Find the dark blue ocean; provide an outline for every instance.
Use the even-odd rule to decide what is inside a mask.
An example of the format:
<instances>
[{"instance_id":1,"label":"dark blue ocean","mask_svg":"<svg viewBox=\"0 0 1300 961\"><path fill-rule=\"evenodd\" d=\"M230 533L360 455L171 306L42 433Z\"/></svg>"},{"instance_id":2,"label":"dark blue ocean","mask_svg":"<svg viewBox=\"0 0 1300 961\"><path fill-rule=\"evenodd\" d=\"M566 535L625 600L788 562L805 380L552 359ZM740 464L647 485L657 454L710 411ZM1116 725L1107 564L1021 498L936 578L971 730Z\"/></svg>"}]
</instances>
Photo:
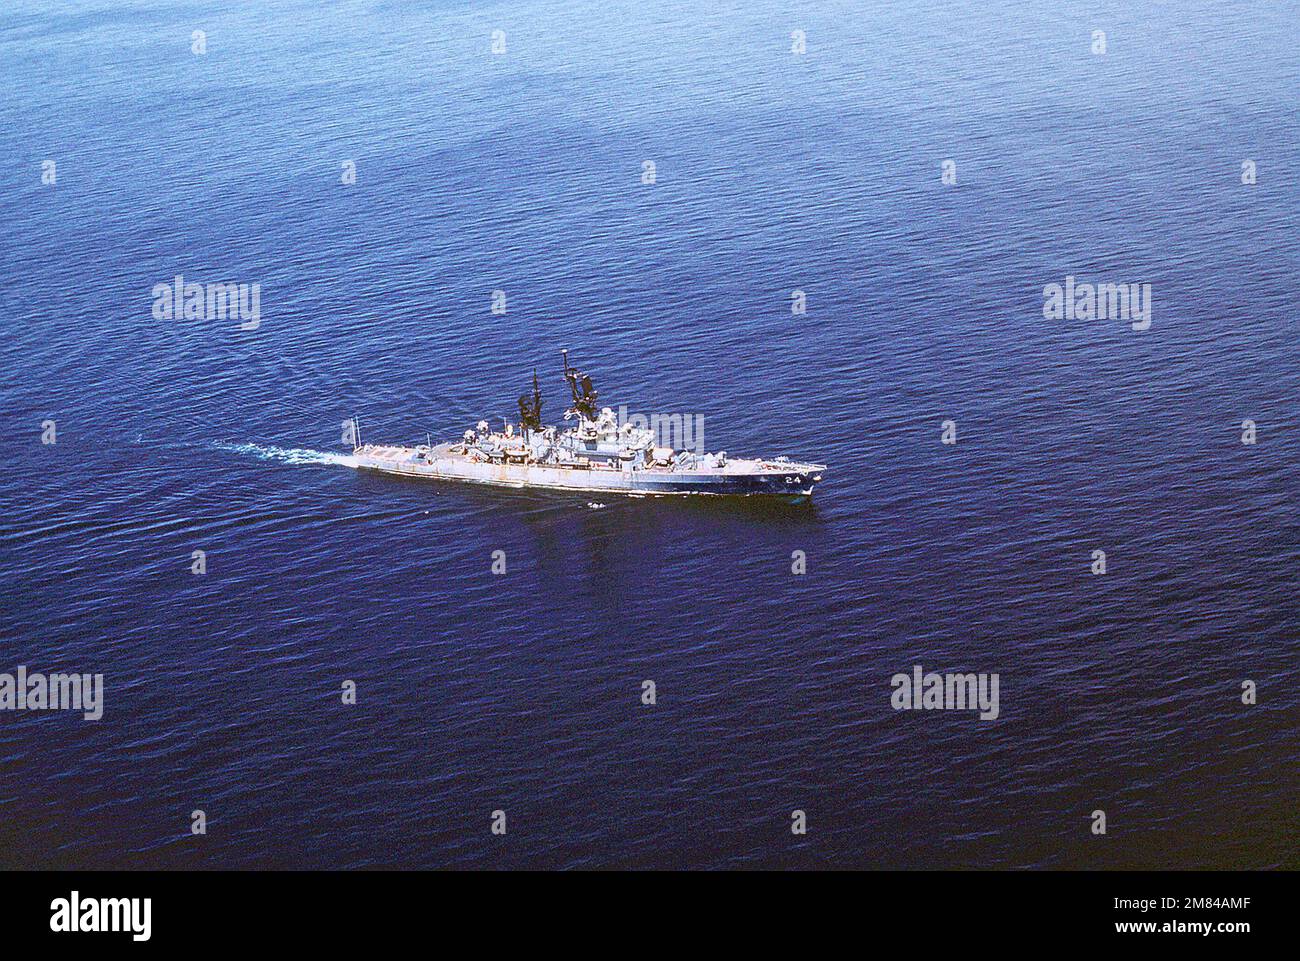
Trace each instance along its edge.
<instances>
[{"instance_id":1,"label":"dark blue ocean","mask_svg":"<svg viewBox=\"0 0 1300 961\"><path fill-rule=\"evenodd\" d=\"M1289 2L774 3L152 2L6 0L0 13L0 347L6 467L0 473L0 670L103 673L105 715L0 710L0 866L85 867L1295 868L1300 777L1299 279L1300 19ZM369 441L456 437L480 418L510 417L537 368L550 421L564 410L560 347L593 376L603 404L702 416L709 449L813 459L831 466L811 503L600 498L440 485L362 475L345 464L340 423L355 412ZM893 674L925 671L998 673L1001 715L892 709ZM260 285L260 321L154 318L152 288L174 279ZM1044 285L1077 281L1151 284L1151 323L1044 316Z\"/></svg>"}]
</instances>

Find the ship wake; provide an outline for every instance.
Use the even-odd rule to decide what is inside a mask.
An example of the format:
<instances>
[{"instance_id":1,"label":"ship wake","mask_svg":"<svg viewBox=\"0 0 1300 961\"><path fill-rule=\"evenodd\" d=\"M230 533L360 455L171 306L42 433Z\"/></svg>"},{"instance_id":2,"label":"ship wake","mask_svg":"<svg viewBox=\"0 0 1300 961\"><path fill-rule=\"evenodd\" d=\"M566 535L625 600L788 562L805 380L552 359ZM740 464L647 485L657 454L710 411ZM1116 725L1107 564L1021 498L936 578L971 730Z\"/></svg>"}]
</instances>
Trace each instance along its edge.
<instances>
[{"instance_id":1,"label":"ship wake","mask_svg":"<svg viewBox=\"0 0 1300 961\"><path fill-rule=\"evenodd\" d=\"M259 459L293 465L317 465L340 466L356 468L358 464L355 456L334 452L319 451L310 449L285 448L247 443L243 444L219 443L214 445L216 449L255 457Z\"/></svg>"}]
</instances>

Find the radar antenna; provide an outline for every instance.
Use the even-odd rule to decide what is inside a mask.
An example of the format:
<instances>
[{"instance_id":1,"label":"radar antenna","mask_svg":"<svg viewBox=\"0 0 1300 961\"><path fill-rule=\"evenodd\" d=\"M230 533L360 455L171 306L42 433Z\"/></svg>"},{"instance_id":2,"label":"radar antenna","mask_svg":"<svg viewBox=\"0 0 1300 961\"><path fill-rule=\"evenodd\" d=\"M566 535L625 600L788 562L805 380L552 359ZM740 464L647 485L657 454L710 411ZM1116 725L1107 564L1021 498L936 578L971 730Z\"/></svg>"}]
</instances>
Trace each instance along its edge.
<instances>
[{"instance_id":1,"label":"radar antenna","mask_svg":"<svg viewBox=\"0 0 1300 961\"><path fill-rule=\"evenodd\" d=\"M527 394L521 395L518 400L521 426L526 430L541 431L543 427L541 418L542 402L538 382L536 370L533 371L533 391L531 400Z\"/></svg>"},{"instance_id":2,"label":"radar antenna","mask_svg":"<svg viewBox=\"0 0 1300 961\"><path fill-rule=\"evenodd\" d=\"M572 407L568 413L576 413L589 420L595 420L598 412L597 403L598 393L593 386L590 377L575 368L571 368L568 364L567 357L568 350L563 348L562 353L564 364L564 375L569 384L573 401Z\"/></svg>"}]
</instances>

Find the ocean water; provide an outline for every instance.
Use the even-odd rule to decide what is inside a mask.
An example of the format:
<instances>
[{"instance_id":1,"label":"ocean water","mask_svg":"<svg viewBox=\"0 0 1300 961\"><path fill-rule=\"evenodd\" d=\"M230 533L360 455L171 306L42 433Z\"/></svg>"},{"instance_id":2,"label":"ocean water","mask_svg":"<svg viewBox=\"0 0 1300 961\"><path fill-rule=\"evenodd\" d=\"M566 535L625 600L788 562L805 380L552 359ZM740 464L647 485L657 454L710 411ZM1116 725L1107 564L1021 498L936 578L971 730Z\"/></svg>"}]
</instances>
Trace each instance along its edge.
<instances>
[{"instance_id":1,"label":"ocean water","mask_svg":"<svg viewBox=\"0 0 1300 961\"><path fill-rule=\"evenodd\" d=\"M0 710L0 864L11 867L817 867L1296 867L1300 709L1297 317L1300 23L1289 3L778 3L8 2L0 12L0 307L5 470L0 473L0 670L103 673L105 715ZM369 441L453 437L482 417L509 416L537 368L550 421L563 409L558 349L592 374L604 404L702 417L710 449L809 458L831 465L811 504L601 498L456 487L362 475L350 467L339 425L355 412ZM1001 715L892 709L892 675L924 670L998 673ZM224 319L154 319L152 288L175 277L260 285L260 326ZM1043 287L1066 279L1152 285L1150 329L1113 319L1044 319Z\"/></svg>"}]
</instances>

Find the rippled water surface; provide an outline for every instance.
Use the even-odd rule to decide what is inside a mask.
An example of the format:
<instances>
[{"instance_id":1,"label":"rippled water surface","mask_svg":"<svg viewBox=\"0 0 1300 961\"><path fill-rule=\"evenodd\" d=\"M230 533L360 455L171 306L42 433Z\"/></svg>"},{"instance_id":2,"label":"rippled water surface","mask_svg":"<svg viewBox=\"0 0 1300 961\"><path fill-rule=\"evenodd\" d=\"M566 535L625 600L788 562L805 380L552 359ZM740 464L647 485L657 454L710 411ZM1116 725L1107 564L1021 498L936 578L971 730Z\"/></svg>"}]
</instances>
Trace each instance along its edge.
<instances>
[{"instance_id":1,"label":"rippled water surface","mask_svg":"<svg viewBox=\"0 0 1300 961\"><path fill-rule=\"evenodd\" d=\"M38 866L1295 867L1298 742L1297 320L1300 27L1289 3L1096 3L1072 13L1053 3L514 3L18 3L0 10L0 292L6 468L0 475L0 668L103 673L105 717L0 711L0 864ZM460 488L357 474L340 443L340 421L359 412L368 438L412 443L508 414L537 367L550 419L563 410L557 349L568 346L614 407L703 415L707 446L740 454L792 454L832 465L812 504L604 498ZM891 676L913 666L1000 674L1000 716L891 710ZM1119 320L1044 320L1043 286L1066 278L1152 284L1152 327L1141 333ZM153 319L151 289L179 274L193 281L261 284L261 323ZM808 835L791 835L791 810L807 811ZM491 811L507 811L506 837L489 833ZM189 835L193 810L207 812L208 835ZM958 184L941 184L942 160L956 160ZM1095 809L1109 818L1105 838L1088 831ZM790 314L794 289L807 292L807 315ZM640 704L643 680L656 681L657 705Z\"/></svg>"}]
</instances>

